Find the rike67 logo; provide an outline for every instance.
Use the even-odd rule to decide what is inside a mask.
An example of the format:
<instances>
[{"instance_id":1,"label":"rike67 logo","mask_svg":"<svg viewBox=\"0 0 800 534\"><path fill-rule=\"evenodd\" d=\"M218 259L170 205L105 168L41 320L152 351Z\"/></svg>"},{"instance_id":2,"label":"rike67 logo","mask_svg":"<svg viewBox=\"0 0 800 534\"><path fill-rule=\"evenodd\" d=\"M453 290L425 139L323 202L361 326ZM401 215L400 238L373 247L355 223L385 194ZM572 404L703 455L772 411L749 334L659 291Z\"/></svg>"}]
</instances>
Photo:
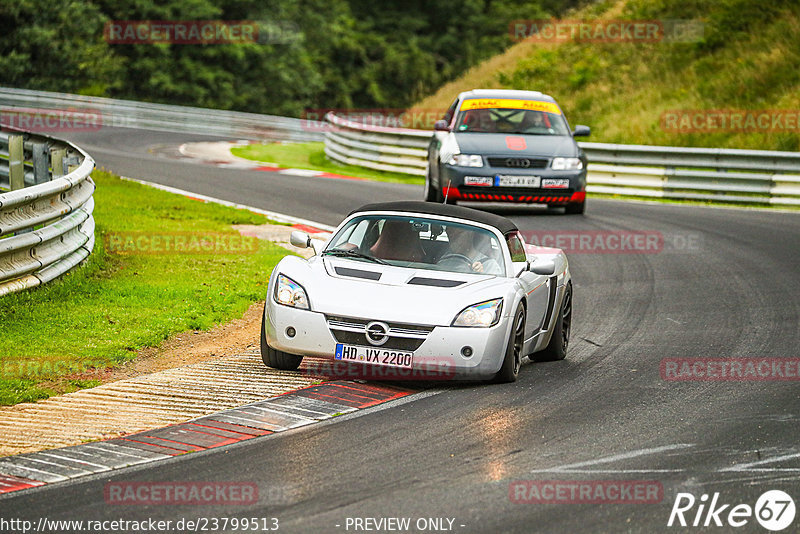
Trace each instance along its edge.
<instances>
[{"instance_id":1,"label":"rike67 logo","mask_svg":"<svg viewBox=\"0 0 800 534\"><path fill-rule=\"evenodd\" d=\"M771 490L762 494L757 500L754 507L744 503L733 505L721 502L719 492L715 492L709 503L709 494L703 494L698 501L692 493L678 493L672 508L667 525L668 527L677 526L709 527L714 526L721 527L725 526L737 528L747 525L754 516L761 526L773 532L783 530L792 525L796 514L796 509L794 501L787 493L779 490Z\"/></svg>"}]
</instances>

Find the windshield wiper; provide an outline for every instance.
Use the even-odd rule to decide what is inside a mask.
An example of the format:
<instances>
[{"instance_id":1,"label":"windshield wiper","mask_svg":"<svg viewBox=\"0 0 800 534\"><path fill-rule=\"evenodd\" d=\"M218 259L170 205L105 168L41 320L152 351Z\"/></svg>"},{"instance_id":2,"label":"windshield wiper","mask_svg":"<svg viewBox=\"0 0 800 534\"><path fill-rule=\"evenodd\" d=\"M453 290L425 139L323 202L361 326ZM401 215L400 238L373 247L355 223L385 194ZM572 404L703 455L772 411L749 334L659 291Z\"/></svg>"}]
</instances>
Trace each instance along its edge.
<instances>
[{"instance_id":1,"label":"windshield wiper","mask_svg":"<svg viewBox=\"0 0 800 534\"><path fill-rule=\"evenodd\" d=\"M360 252L356 250L338 249L331 249L322 252L322 255L328 255L338 257L348 257L364 259L380 264L385 265L389 265L388 263L378 258Z\"/></svg>"}]
</instances>

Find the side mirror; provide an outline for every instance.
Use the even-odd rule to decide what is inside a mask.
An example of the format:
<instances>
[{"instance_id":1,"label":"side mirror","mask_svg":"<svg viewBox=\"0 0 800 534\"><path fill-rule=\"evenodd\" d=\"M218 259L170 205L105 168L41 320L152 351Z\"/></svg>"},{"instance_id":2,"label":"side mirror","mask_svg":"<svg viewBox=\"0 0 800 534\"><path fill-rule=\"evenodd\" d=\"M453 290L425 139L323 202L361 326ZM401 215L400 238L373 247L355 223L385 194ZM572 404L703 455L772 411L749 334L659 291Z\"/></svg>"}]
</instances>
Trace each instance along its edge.
<instances>
[{"instance_id":1,"label":"side mirror","mask_svg":"<svg viewBox=\"0 0 800 534\"><path fill-rule=\"evenodd\" d=\"M447 121L443 119L440 119L435 122L434 126L434 130L439 131L450 131L449 126Z\"/></svg>"},{"instance_id":2,"label":"side mirror","mask_svg":"<svg viewBox=\"0 0 800 534\"><path fill-rule=\"evenodd\" d=\"M293 231L290 236L290 244L299 248L307 248L311 246L311 240L310 236L306 233L301 231Z\"/></svg>"},{"instance_id":3,"label":"side mirror","mask_svg":"<svg viewBox=\"0 0 800 534\"><path fill-rule=\"evenodd\" d=\"M537 262L529 269L535 274L549 276L554 274L556 266L552 260Z\"/></svg>"},{"instance_id":4,"label":"side mirror","mask_svg":"<svg viewBox=\"0 0 800 534\"><path fill-rule=\"evenodd\" d=\"M591 130L589 126L583 125L576 125L575 129L572 134L575 137L585 137L591 135Z\"/></svg>"}]
</instances>

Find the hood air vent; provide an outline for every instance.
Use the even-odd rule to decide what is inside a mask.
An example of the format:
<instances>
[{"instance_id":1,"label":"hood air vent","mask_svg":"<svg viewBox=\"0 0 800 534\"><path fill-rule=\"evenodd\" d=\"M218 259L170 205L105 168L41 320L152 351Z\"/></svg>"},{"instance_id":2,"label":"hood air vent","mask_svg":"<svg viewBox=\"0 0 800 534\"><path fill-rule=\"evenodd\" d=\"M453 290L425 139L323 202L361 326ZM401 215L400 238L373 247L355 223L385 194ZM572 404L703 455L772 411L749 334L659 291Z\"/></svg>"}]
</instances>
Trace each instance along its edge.
<instances>
[{"instance_id":1,"label":"hood air vent","mask_svg":"<svg viewBox=\"0 0 800 534\"><path fill-rule=\"evenodd\" d=\"M338 275L350 277L359 278L376 281L381 278L382 273L378 272L368 271L343 267L335 267L335 271Z\"/></svg>"},{"instance_id":2,"label":"hood air vent","mask_svg":"<svg viewBox=\"0 0 800 534\"><path fill-rule=\"evenodd\" d=\"M464 281L451 280L431 278L421 277L415 277L408 281L408 285L423 285L428 286L450 288L459 286L465 283Z\"/></svg>"}]
</instances>

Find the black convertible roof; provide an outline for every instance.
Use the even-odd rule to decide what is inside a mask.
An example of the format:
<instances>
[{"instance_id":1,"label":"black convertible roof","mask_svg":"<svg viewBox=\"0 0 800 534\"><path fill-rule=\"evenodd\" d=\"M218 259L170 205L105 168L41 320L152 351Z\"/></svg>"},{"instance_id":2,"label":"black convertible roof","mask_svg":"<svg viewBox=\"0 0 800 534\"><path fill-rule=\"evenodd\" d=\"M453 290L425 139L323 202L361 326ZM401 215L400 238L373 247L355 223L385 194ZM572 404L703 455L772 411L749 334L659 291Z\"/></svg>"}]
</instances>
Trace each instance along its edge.
<instances>
[{"instance_id":1,"label":"black convertible roof","mask_svg":"<svg viewBox=\"0 0 800 534\"><path fill-rule=\"evenodd\" d=\"M352 211L349 215L363 212L382 211L389 211L408 212L444 216L463 219L488 225L498 229L501 233L505 234L518 230L516 224L505 217L479 210L460 206L419 201L394 201L396 202L377 203L369 204Z\"/></svg>"}]
</instances>

